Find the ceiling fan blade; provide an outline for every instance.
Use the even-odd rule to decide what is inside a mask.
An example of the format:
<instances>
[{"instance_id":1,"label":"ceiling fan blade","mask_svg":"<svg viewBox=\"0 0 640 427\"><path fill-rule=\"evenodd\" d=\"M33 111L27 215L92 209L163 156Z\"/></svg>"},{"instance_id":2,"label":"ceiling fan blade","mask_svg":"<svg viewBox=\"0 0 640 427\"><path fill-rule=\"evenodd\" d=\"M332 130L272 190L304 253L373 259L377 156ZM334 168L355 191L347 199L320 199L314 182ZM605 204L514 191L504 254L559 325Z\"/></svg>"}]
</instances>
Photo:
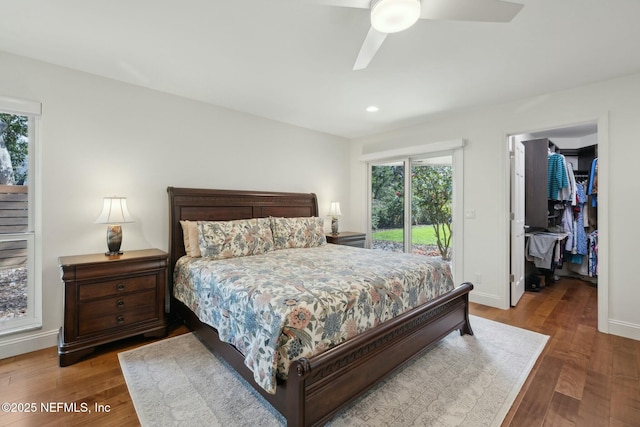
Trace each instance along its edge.
<instances>
[{"instance_id":1,"label":"ceiling fan blade","mask_svg":"<svg viewBox=\"0 0 640 427\"><path fill-rule=\"evenodd\" d=\"M355 8L359 8L368 9L370 6L370 0L307 0L307 2L321 5L334 6Z\"/></svg>"},{"instance_id":2,"label":"ceiling fan blade","mask_svg":"<svg viewBox=\"0 0 640 427\"><path fill-rule=\"evenodd\" d=\"M380 32L371 27L364 41L354 65L353 69L354 71L366 68L377 52L386 38L388 34Z\"/></svg>"},{"instance_id":3,"label":"ceiling fan blade","mask_svg":"<svg viewBox=\"0 0 640 427\"><path fill-rule=\"evenodd\" d=\"M520 11L524 6L521 4L498 0L423 0L421 10L421 19L462 21L503 22L510 22Z\"/></svg>"}]
</instances>

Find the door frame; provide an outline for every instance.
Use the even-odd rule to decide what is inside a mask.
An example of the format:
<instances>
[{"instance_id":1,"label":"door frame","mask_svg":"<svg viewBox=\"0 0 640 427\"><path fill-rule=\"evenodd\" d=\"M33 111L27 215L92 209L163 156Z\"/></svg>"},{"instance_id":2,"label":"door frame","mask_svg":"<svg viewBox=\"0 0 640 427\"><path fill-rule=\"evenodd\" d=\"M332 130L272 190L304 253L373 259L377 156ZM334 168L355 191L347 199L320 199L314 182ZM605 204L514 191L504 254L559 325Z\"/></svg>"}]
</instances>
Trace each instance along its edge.
<instances>
[{"instance_id":1,"label":"door frame","mask_svg":"<svg viewBox=\"0 0 640 427\"><path fill-rule=\"evenodd\" d=\"M503 230L504 234L503 242L505 248L510 248L511 229L510 216L511 173L510 161L509 138L512 136L561 128L588 123L597 123L598 153L598 188L603 191L598 193L598 255L597 322L599 332L609 333L609 205L609 190L610 186L609 179L609 113L605 112L598 117L593 117L571 123L564 122L539 125L533 128L510 131L503 134L503 163L504 177L503 181L505 186L503 194L505 195L503 204L504 224ZM510 285L509 281L511 250L507 249L503 264L503 269L506 285L503 294L503 308L510 308Z\"/></svg>"}]
</instances>

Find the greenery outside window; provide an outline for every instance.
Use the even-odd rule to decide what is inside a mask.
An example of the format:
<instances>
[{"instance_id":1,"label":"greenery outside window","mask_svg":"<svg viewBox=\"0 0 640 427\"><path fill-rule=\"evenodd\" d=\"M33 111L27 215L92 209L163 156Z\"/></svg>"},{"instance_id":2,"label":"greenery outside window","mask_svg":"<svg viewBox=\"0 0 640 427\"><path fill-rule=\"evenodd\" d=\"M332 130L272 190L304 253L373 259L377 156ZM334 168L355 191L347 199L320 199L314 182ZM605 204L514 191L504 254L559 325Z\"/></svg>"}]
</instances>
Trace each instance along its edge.
<instances>
[{"instance_id":1,"label":"greenery outside window","mask_svg":"<svg viewBox=\"0 0 640 427\"><path fill-rule=\"evenodd\" d=\"M432 256L439 256L446 261L451 260L453 182L452 155L414 159L371 165L371 209L372 247L376 249L415 253ZM405 232L405 224L410 225Z\"/></svg>"},{"instance_id":2,"label":"greenery outside window","mask_svg":"<svg viewBox=\"0 0 640 427\"><path fill-rule=\"evenodd\" d=\"M37 176L36 141L36 130L41 108L39 103L0 97L0 335L42 327L42 305L40 276L36 270L36 243L37 223L35 216Z\"/></svg>"}]
</instances>

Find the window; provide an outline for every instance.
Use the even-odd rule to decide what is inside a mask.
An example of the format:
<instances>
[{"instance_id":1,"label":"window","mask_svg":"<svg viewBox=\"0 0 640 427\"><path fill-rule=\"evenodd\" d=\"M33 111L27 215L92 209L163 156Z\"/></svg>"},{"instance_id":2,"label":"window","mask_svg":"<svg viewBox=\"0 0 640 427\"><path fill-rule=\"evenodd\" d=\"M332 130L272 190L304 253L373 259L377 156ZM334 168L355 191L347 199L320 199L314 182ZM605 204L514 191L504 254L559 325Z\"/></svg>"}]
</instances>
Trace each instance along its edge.
<instances>
[{"instance_id":1,"label":"window","mask_svg":"<svg viewBox=\"0 0 640 427\"><path fill-rule=\"evenodd\" d=\"M42 319L41 282L36 271L36 246L35 193L37 183L36 168L36 123L40 115L40 104L32 102L0 97L0 334L22 331L41 327Z\"/></svg>"}]
</instances>

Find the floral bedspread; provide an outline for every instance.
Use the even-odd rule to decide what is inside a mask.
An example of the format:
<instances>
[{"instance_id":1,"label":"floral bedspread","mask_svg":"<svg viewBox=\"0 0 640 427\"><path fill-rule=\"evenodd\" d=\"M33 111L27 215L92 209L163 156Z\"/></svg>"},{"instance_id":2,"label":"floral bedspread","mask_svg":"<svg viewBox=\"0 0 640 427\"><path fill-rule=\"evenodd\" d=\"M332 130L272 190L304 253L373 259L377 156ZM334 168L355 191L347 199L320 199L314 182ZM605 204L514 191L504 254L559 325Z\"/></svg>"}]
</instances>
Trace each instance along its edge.
<instances>
[{"instance_id":1,"label":"floral bedspread","mask_svg":"<svg viewBox=\"0 0 640 427\"><path fill-rule=\"evenodd\" d=\"M436 259L418 255L394 253L327 244L321 247L277 250L258 255L218 260L184 257L177 261L174 277L174 295L194 312L200 320L217 329L220 339L233 345L245 356L245 364L253 371L256 382L268 392L275 393L276 377L285 379L291 361L319 353L334 346L407 310L452 290L454 286L448 264Z\"/></svg>"}]
</instances>

